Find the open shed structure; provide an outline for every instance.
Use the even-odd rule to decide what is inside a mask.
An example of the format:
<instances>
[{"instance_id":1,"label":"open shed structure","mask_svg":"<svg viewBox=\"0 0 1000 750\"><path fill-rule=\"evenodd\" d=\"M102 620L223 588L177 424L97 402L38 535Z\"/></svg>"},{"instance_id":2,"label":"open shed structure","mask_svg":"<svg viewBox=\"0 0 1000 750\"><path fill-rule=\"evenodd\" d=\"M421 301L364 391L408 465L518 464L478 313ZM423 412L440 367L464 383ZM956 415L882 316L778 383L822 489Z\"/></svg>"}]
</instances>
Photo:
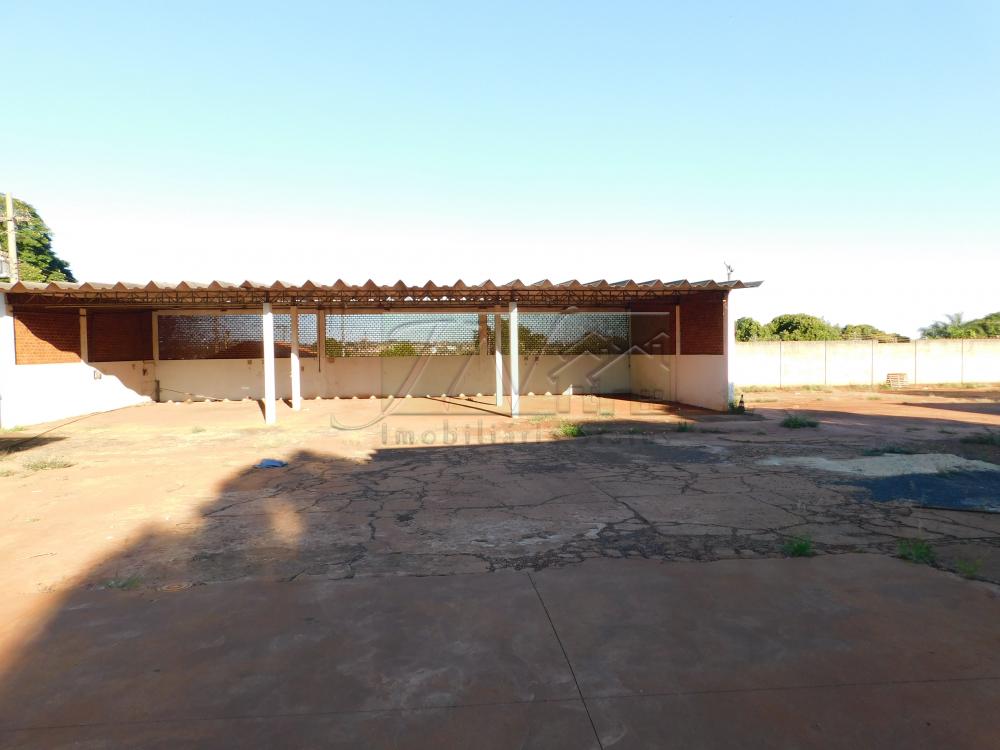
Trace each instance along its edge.
<instances>
[{"instance_id":1,"label":"open shed structure","mask_svg":"<svg viewBox=\"0 0 1000 750\"><path fill-rule=\"evenodd\" d=\"M276 421L276 399L286 399L297 410L303 398L491 395L516 418L522 394L609 394L724 409L730 395L729 360L733 340L727 300L732 290L758 286L761 282L653 281L475 284L380 285L255 283L0 283L0 427L29 424L151 401L225 399L261 399L267 422Z\"/></svg>"}]
</instances>

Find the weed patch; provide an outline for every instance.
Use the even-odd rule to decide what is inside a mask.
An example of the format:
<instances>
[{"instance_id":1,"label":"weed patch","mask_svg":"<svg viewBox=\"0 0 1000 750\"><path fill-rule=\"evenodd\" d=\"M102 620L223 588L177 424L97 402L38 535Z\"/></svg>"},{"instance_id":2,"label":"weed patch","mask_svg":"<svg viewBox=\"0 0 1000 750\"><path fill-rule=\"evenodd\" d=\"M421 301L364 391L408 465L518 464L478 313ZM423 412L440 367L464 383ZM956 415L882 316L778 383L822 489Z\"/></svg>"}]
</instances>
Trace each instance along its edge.
<instances>
[{"instance_id":1,"label":"weed patch","mask_svg":"<svg viewBox=\"0 0 1000 750\"><path fill-rule=\"evenodd\" d=\"M141 577L133 575L125 578L119 578L111 579L105 582L104 588L118 590L131 590L137 588L141 583Z\"/></svg>"},{"instance_id":2,"label":"weed patch","mask_svg":"<svg viewBox=\"0 0 1000 750\"><path fill-rule=\"evenodd\" d=\"M913 455L916 451L905 446L893 445L888 445L884 447L876 449L871 449L864 451L864 456L877 456L893 454L908 455Z\"/></svg>"},{"instance_id":3,"label":"weed patch","mask_svg":"<svg viewBox=\"0 0 1000 750\"><path fill-rule=\"evenodd\" d=\"M783 553L788 557L810 557L816 555L812 540L807 537L796 537L785 542L782 548Z\"/></svg>"},{"instance_id":4,"label":"weed patch","mask_svg":"<svg viewBox=\"0 0 1000 750\"><path fill-rule=\"evenodd\" d=\"M678 423L675 428L677 432L691 432L695 431L695 424L690 421L684 421Z\"/></svg>"},{"instance_id":5,"label":"weed patch","mask_svg":"<svg viewBox=\"0 0 1000 750\"><path fill-rule=\"evenodd\" d=\"M972 579L977 576L982 566L982 560L960 559L956 561L955 566L959 574L968 579Z\"/></svg>"},{"instance_id":6,"label":"weed patch","mask_svg":"<svg viewBox=\"0 0 1000 750\"><path fill-rule=\"evenodd\" d=\"M24 467L31 471L39 471L44 470L68 468L74 465L74 463L60 458L46 458L44 459L37 459L25 462Z\"/></svg>"},{"instance_id":7,"label":"weed patch","mask_svg":"<svg viewBox=\"0 0 1000 750\"><path fill-rule=\"evenodd\" d=\"M991 431L987 431L981 434L966 436L961 438L962 443L978 445L982 445L1000 447L1000 432Z\"/></svg>"},{"instance_id":8,"label":"weed patch","mask_svg":"<svg viewBox=\"0 0 1000 750\"><path fill-rule=\"evenodd\" d=\"M788 416L780 423L783 427L792 429L807 428L815 428L819 426L819 424L817 420L793 414Z\"/></svg>"},{"instance_id":9,"label":"weed patch","mask_svg":"<svg viewBox=\"0 0 1000 750\"><path fill-rule=\"evenodd\" d=\"M583 436L584 432L582 425L571 422L563 422L554 432L555 436L566 438L575 438Z\"/></svg>"},{"instance_id":10,"label":"weed patch","mask_svg":"<svg viewBox=\"0 0 1000 750\"><path fill-rule=\"evenodd\" d=\"M897 550L897 554L901 559L920 564L932 564L936 559L936 555L930 543L925 540L919 539L905 539L898 542Z\"/></svg>"}]
</instances>

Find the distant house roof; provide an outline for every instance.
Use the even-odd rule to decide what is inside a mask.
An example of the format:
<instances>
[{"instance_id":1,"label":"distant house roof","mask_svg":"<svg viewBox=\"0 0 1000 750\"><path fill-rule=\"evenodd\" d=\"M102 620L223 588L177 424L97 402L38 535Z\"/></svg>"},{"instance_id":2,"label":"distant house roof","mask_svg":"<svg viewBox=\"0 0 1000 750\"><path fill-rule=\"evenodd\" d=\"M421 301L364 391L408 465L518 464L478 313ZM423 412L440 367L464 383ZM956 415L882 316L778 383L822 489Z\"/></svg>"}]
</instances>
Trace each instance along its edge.
<instances>
[{"instance_id":1,"label":"distant house roof","mask_svg":"<svg viewBox=\"0 0 1000 750\"><path fill-rule=\"evenodd\" d=\"M266 301L281 307L345 309L359 312L393 310L445 310L492 311L516 300L521 307L535 309L575 307L579 308L628 309L634 302L661 300L698 293L721 292L760 286L761 281L682 281L569 281L556 283L546 280L526 284L518 280L503 284L486 281L479 284L467 284L460 280L452 284L439 285L431 281L416 286L400 281L392 285L379 285L370 280L358 286L340 281L327 285L307 281L299 285L279 281L269 284L248 281L238 284L216 281L205 283L186 281L167 283L151 281L147 283L39 282L0 283L0 291L9 294L15 305L47 307L58 306L153 308L208 308L241 309L257 308Z\"/></svg>"}]
</instances>

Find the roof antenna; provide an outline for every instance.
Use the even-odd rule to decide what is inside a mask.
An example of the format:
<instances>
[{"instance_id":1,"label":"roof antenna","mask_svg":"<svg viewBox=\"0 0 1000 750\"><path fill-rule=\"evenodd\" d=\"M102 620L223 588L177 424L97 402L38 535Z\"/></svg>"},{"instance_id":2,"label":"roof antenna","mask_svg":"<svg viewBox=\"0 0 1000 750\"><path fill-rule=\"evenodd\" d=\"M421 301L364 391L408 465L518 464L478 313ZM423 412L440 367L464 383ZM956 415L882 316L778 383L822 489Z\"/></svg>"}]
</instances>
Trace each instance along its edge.
<instances>
[{"instance_id":1,"label":"roof antenna","mask_svg":"<svg viewBox=\"0 0 1000 750\"><path fill-rule=\"evenodd\" d=\"M733 266L728 263L724 261L724 265L726 269L727 273L727 281L730 281L732 277L732 274L734 270Z\"/></svg>"}]
</instances>

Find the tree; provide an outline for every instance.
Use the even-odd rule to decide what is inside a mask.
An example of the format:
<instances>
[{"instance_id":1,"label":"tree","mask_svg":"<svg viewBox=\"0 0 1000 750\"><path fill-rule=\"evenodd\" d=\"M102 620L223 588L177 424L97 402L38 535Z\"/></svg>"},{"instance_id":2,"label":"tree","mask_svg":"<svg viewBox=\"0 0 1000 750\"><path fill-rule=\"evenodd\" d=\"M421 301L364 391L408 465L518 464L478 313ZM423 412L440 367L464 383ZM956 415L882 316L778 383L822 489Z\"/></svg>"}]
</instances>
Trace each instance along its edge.
<instances>
[{"instance_id":1,"label":"tree","mask_svg":"<svg viewBox=\"0 0 1000 750\"><path fill-rule=\"evenodd\" d=\"M774 318L767 326L769 332L775 337L782 340L796 341L813 340L831 340L840 338L840 330L823 319L813 316L801 313L780 315Z\"/></svg>"},{"instance_id":2,"label":"tree","mask_svg":"<svg viewBox=\"0 0 1000 750\"><path fill-rule=\"evenodd\" d=\"M873 340L885 343L902 342L909 341L909 338L897 333L889 333L869 324L850 324L841 327L841 338L848 340Z\"/></svg>"},{"instance_id":3,"label":"tree","mask_svg":"<svg viewBox=\"0 0 1000 750\"><path fill-rule=\"evenodd\" d=\"M20 281L76 281L67 263L60 258L52 251L52 233L32 205L14 198L14 214L17 220L17 240L18 268ZM6 232L0 232L0 247L9 258ZM6 196L0 194L0 201L5 204Z\"/></svg>"},{"instance_id":4,"label":"tree","mask_svg":"<svg viewBox=\"0 0 1000 750\"><path fill-rule=\"evenodd\" d=\"M768 339L768 333L765 326L756 320L750 317L740 317L735 324L735 337L737 341L743 342Z\"/></svg>"},{"instance_id":5,"label":"tree","mask_svg":"<svg viewBox=\"0 0 1000 750\"><path fill-rule=\"evenodd\" d=\"M948 314L945 321L935 321L925 328L921 328L921 334L926 338L983 338L1000 336L1000 311L986 315L982 318L969 321L965 321L962 313Z\"/></svg>"}]
</instances>

